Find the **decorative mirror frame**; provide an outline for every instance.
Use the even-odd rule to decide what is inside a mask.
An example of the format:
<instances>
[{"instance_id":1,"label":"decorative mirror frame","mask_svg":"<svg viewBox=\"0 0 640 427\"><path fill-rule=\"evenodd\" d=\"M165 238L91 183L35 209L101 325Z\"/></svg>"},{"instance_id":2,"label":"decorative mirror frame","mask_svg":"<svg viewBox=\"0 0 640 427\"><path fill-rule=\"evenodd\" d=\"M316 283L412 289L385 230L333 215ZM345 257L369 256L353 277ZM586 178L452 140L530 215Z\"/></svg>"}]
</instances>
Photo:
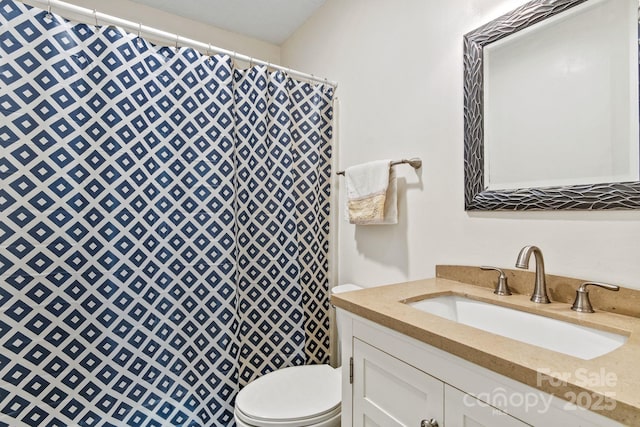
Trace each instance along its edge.
<instances>
[{"instance_id":1,"label":"decorative mirror frame","mask_svg":"<svg viewBox=\"0 0 640 427\"><path fill-rule=\"evenodd\" d=\"M484 101L483 84L483 47L489 44L589 0L534 0L464 35L464 163L465 185L465 211L518 210L575 210L640 209L640 181L613 183L561 186L507 190L486 190L484 183L484 146L483 105Z\"/></svg>"}]
</instances>

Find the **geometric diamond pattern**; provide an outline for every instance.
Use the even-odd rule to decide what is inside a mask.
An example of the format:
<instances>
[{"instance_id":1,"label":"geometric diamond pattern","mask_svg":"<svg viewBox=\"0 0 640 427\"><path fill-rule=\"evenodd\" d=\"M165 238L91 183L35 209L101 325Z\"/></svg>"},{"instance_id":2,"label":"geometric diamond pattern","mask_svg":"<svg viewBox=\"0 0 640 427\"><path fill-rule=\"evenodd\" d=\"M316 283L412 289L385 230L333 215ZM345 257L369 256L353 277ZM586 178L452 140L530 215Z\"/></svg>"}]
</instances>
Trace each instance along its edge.
<instances>
[{"instance_id":1,"label":"geometric diamond pattern","mask_svg":"<svg viewBox=\"0 0 640 427\"><path fill-rule=\"evenodd\" d=\"M234 70L234 86L236 133L238 277L240 336L239 378L241 386L263 374L285 366L328 362L328 294L327 264L328 238L331 119L331 100L334 90L289 79L280 71L269 72L265 67L254 67L247 70Z\"/></svg>"},{"instance_id":2,"label":"geometric diamond pattern","mask_svg":"<svg viewBox=\"0 0 640 427\"><path fill-rule=\"evenodd\" d=\"M239 378L243 385L260 375L285 366L304 364L304 334L301 301L302 292L299 277L295 222L295 202L293 196L293 164L290 152L291 138L289 133L285 79L281 72L271 76L265 67L258 67L243 71L235 71L234 86L237 135L237 196L238 252L239 328L241 345Z\"/></svg>"},{"instance_id":3,"label":"geometric diamond pattern","mask_svg":"<svg viewBox=\"0 0 640 427\"><path fill-rule=\"evenodd\" d=\"M13 0L0 0L0 247L0 425L23 426L233 426L233 405L238 389L252 379L279 367L328 361L328 288L327 269L332 88L296 81L260 66L236 71L227 55L207 57L189 48L158 47L118 28L76 24Z\"/></svg>"},{"instance_id":4,"label":"geometric diamond pattern","mask_svg":"<svg viewBox=\"0 0 640 427\"><path fill-rule=\"evenodd\" d=\"M333 113L332 102L334 88L329 86L313 85L289 79L286 84L293 100L291 107L293 148L292 153L294 165L293 172L294 182L293 193L296 204L298 255L298 265L303 266L300 277L300 283L303 291L302 306L304 311L305 345L307 363L329 363L329 310L328 253L329 249L330 209L331 149Z\"/></svg>"}]
</instances>

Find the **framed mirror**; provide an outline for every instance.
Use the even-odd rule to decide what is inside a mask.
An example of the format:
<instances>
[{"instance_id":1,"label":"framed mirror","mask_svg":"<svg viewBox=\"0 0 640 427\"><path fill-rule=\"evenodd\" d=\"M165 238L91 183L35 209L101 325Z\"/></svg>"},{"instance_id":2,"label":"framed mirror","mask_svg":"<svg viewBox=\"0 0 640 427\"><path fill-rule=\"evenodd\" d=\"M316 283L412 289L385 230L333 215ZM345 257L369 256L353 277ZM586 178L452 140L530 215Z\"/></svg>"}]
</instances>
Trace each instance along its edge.
<instances>
[{"instance_id":1,"label":"framed mirror","mask_svg":"<svg viewBox=\"0 0 640 427\"><path fill-rule=\"evenodd\" d=\"M638 0L534 0L466 34L464 38L464 136L465 210L553 210L640 209L640 153L638 100Z\"/></svg>"}]
</instances>

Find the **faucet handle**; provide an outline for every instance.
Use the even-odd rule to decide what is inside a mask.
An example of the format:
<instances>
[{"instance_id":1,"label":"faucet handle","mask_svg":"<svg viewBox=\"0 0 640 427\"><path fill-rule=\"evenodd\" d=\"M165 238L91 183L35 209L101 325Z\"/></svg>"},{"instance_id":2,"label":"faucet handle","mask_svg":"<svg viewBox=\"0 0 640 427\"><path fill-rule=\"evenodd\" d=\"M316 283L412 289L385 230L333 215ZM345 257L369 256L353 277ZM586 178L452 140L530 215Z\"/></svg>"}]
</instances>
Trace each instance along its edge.
<instances>
[{"instance_id":1,"label":"faucet handle","mask_svg":"<svg viewBox=\"0 0 640 427\"><path fill-rule=\"evenodd\" d=\"M512 295L507 282L507 278L502 269L496 267L490 266L481 266L480 268L483 270L493 270L499 272L498 283L494 291L494 294L505 296Z\"/></svg>"},{"instance_id":2,"label":"faucet handle","mask_svg":"<svg viewBox=\"0 0 640 427\"><path fill-rule=\"evenodd\" d=\"M585 282L579 286L579 287L576 291L576 298L571 308L572 310L583 313L593 313L594 311L591 304L588 293L587 286L594 285L592 286L597 286L613 291L619 291L619 286L604 283L596 282Z\"/></svg>"}]
</instances>

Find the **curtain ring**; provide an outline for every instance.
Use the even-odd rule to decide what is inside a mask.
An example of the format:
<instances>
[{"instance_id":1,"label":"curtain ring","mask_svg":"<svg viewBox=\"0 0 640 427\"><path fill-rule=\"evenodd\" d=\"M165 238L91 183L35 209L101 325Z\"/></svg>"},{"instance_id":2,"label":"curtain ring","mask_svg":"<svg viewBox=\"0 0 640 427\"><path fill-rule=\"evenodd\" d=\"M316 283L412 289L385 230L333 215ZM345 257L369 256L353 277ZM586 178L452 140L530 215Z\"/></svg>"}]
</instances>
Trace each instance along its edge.
<instances>
[{"instance_id":1,"label":"curtain ring","mask_svg":"<svg viewBox=\"0 0 640 427\"><path fill-rule=\"evenodd\" d=\"M232 67L236 67L238 60L238 54L236 51L232 51L230 55L229 55L231 59Z\"/></svg>"},{"instance_id":2,"label":"curtain ring","mask_svg":"<svg viewBox=\"0 0 640 427\"><path fill-rule=\"evenodd\" d=\"M140 22L138 25L138 32L137 36L136 43L139 48L141 48L144 46L144 42L141 36L141 28L142 26Z\"/></svg>"},{"instance_id":3,"label":"curtain ring","mask_svg":"<svg viewBox=\"0 0 640 427\"><path fill-rule=\"evenodd\" d=\"M213 60L212 55L213 53L211 48L211 44L209 42L208 46L207 51L208 60L210 64L213 64Z\"/></svg>"},{"instance_id":4,"label":"curtain ring","mask_svg":"<svg viewBox=\"0 0 640 427\"><path fill-rule=\"evenodd\" d=\"M96 29L99 29L99 27L97 15L97 11L94 7L93 14L95 22L95 25Z\"/></svg>"},{"instance_id":5,"label":"curtain ring","mask_svg":"<svg viewBox=\"0 0 640 427\"><path fill-rule=\"evenodd\" d=\"M50 19L52 19L51 7L51 3L50 0L47 0L47 13L45 17L45 18Z\"/></svg>"},{"instance_id":6,"label":"curtain ring","mask_svg":"<svg viewBox=\"0 0 640 427\"><path fill-rule=\"evenodd\" d=\"M176 52L178 52L179 48L179 36L180 35L176 34L176 38L175 47Z\"/></svg>"}]
</instances>

